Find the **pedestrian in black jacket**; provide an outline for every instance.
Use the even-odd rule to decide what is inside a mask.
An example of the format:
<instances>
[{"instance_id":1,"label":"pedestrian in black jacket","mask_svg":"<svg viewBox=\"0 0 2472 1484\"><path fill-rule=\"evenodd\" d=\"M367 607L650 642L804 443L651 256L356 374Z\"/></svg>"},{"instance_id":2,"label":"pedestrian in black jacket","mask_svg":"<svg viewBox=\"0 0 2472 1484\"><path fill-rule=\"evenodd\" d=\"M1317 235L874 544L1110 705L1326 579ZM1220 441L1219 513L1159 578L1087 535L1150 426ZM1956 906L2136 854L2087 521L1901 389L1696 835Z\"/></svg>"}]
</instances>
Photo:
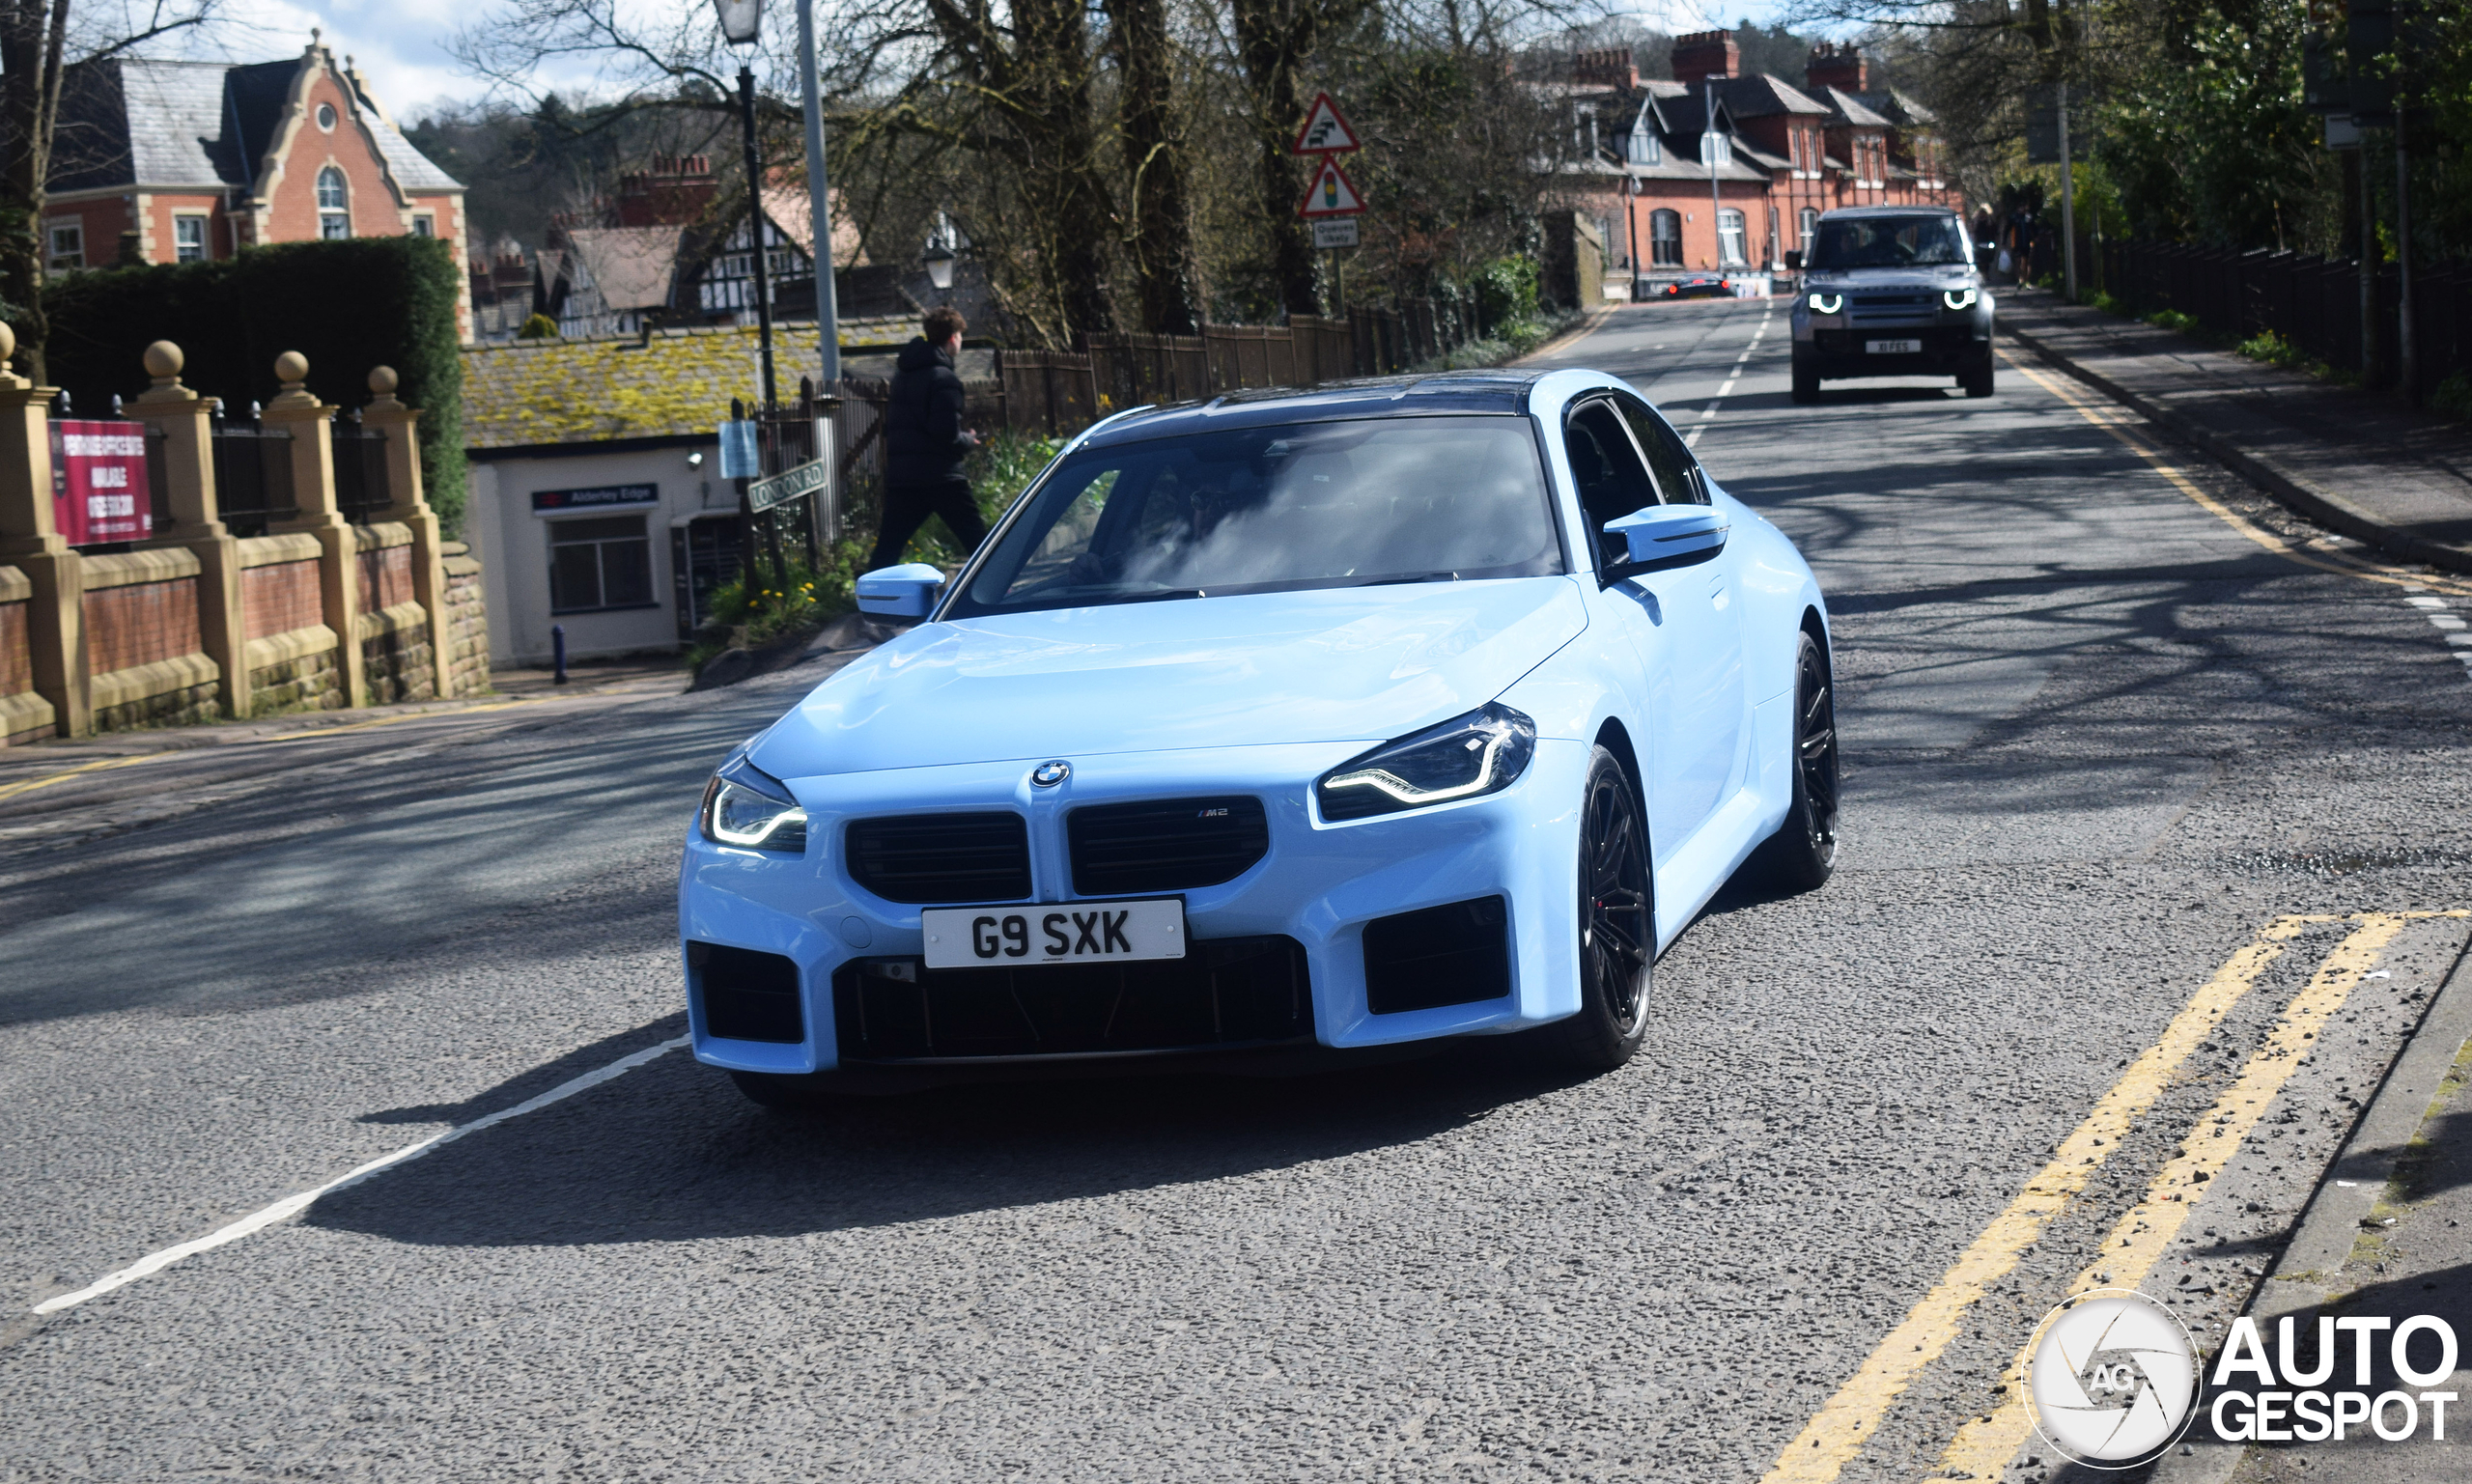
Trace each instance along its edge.
<instances>
[{"instance_id":1,"label":"pedestrian in black jacket","mask_svg":"<svg viewBox=\"0 0 2472 1484\"><path fill-rule=\"evenodd\" d=\"M974 550L987 534L962 465L978 440L961 425L965 389L954 366L966 324L961 315L949 308L935 309L923 317L922 333L900 351L885 416L887 480L879 536L868 571L898 564L911 538L931 515L938 516L966 549Z\"/></svg>"}]
</instances>

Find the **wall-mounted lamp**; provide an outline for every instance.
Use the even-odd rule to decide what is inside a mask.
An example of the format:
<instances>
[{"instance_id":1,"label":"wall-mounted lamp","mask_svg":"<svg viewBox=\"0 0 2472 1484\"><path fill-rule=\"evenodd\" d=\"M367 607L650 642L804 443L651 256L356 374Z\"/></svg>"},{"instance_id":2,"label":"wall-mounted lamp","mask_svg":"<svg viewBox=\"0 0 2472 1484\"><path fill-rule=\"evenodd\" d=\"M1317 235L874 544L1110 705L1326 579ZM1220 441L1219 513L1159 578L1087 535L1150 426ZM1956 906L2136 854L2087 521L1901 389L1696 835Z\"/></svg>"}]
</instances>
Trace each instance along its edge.
<instances>
[{"instance_id":1,"label":"wall-mounted lamp","mask_svg":"<svg viewBox=\"0 0 2472 1484\"><path fill-rule=\"evenodd\" d=\"M956 254L940 242L928 247L922 256L923 265L933 287L941 293L949 293L953 283Z\"/></svg>"},{"instance_id":2,"label":"wall-mounted lamp","mask_svg":"<svg viewBox=\"0 0 2472 1484\"><path fill-rule=\"evenodd\" d=\"M687 462L689 469L700 469L704 462L705 459L704 453L700 450L689 452Z\"/></svg>"}]
</instances>

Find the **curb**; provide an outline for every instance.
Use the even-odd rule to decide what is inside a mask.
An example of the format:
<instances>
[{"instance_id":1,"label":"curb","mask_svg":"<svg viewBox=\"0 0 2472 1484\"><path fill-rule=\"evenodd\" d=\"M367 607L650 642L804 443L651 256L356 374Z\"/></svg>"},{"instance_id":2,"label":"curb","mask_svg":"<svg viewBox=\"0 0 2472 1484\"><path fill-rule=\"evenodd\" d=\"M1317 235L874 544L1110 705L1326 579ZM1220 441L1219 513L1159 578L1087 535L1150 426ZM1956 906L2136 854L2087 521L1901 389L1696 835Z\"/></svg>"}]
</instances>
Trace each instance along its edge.
<instances>
[{"instance_id":1,"label":"curb","mask_svg":"<svg viewBox=\"0 0 2472 1484\"><path fill-rule=\"evenodd\" d=\"M2366 1218L2384 1194L2400 1153L2419 1133L2430 1109L2433 1093L2472 1035L2472 938L2467 938L2417 1024L2387 1068L2349 1134L2323 1172L2283 1251L2241 1310L2265 1329L2284 1314L2297 1315L2325 1304L2338 1293L2317 1280L2338 1274L2348 1259ZM2197 1445L2189 1454L2175 1449L2154 1465L2150 1484L2221 1484L2233 1476L2251 1445L2192 1439Z\"/></svg>"},{"instance_id":2,"label":"curb","mask_svg":"<svg viewBox=\"0 0 2472 1484\"><path fill-rule=\"evenodd\" d=\"M2279 470L2185 415L2156 404L2065 355L2039 337L2005 321L1998 328L2058 369L2134 410L2179 440L2193 446L2269 495L2309 518L2398 557L2459 573L2472 573L2472 552L2399 530L2344 496L2307 484Z\"/></svg>"}]
</instances>

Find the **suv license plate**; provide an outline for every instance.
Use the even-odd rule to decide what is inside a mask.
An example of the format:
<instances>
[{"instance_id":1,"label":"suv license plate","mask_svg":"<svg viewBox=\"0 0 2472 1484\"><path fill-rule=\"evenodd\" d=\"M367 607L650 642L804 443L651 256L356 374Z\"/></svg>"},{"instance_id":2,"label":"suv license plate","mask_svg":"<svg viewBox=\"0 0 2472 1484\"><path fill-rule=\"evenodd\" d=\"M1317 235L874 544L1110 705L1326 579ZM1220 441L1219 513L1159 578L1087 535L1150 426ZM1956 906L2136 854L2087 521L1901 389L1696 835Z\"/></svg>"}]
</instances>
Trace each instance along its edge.
<instances>
[{"instance_id":1,"label":"suv license plate","mask_svg":"<svg viewBox=\"0 0 2472 1484\"><path fill-rule=\"evenodd\" d=\"M1866 348L1868 353L1895 354L1920 353L1923 349L1921 341L1914 339L1869 340Z\"/></svg>"},{"instance_id":2,"label":"suv license plate","mask_svg":"<svg viewBox=\"0 0 2472 1484\"><path fill-rule=\"evenodd\" d=\"M1187 953L1183 902L1178 899L924 910L922 915L925 965L930 968L1007 967L1074 963L1182 959Z\"/></svg>"}]
</instances>

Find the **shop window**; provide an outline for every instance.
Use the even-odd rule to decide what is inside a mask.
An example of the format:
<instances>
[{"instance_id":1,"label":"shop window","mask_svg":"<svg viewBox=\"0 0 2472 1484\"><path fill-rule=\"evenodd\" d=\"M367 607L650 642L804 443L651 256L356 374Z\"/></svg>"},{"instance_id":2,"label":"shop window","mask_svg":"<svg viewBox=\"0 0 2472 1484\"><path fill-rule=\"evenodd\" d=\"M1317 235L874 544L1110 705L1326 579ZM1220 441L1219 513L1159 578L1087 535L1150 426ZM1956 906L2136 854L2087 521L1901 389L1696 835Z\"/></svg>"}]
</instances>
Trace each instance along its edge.
<instances>
[{"instance_id":1,"label":"shop window","mask_svg":"<svg viewBox=\"0 0 2472 1484\"><path fill-rule=\"evenodd\" d=\"M654 606L650 543L643 515L621 517L560 520L549 525L551 608L554 613Z\"/></svg>"}]
</instances>

